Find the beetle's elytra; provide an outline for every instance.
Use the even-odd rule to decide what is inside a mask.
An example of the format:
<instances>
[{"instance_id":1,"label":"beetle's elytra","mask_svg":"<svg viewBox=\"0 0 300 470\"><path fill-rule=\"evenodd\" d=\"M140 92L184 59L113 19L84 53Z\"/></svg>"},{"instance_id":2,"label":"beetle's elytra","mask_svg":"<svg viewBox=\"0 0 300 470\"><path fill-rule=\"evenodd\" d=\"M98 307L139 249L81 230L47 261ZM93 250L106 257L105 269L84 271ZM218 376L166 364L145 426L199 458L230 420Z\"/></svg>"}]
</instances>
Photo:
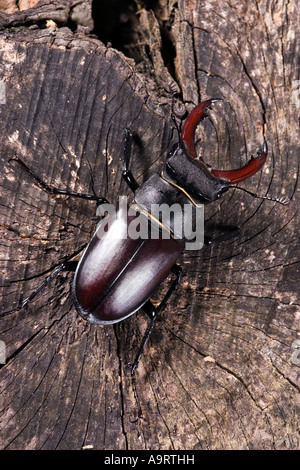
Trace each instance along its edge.
<instances>
[{"instance_id":1,"label":"beetle's elytra","mask_svg":"<svg viewBox=\"0 0 300 470\"><path fill-rule=\"evenodd\" d=\"M142 307L163 280L167 277L176 261L182 250L181 245L172 239L141 239L133 240L127 237L127 213L122 207L112 216L114 220L110 223L110 228L104 237L100 238L95 234L80 260L77 267L73 284L73 298L78 312L88 321L98 324L108 324L117 322L127 317Z\"/></svg>"},{"instance_id":2,"label":"beetle's elytra","mask_svg":"<svg viewBox=\"0 0 300 470\"><path fill-rule=\"evenodd\" d=\"M264 141L263 151L241 168L227 171L211 169L210 171L203 161L197 161L194 143L195 131L198 124L206 114L206 109L219 99L210 99L200 103L188 116L183 126L179 142L168 156L160 174L154 174L139 187L129 168L132 137L132 131L126 129L123 157L123 177L133 192L137 208L147 219L147 223L157 227L158 237L143 239L139 238L131 239L128 235L125 220L128 215L125 208L120 208L105 221L110 222L108 230L99 237L97 231L86 248L79 261L70 261L62 264L16 309L1 315L11 313L27 305L44 286L62 270L75 270L72 293L76 309L81 316L92 323L105 325L121 321L141 308L147 313L151 320L132 368L133 391L139 408L139 419L142 415L136 390L134 374L145 346L154 327L158 315L165 306L181 277L181 268L175 263L183 250L183 243L174 236L176 230L173 220L166 226L151 216L151 205L166 203L170 205L176 204L180 207L187 206L191 208L189 221L193 226L193 218L197 207L217 200L233 185L252 176L261 169L267 159L267 145ZM51 187L40 179L20 158L14 157L38 182L46 190L53 193L96 200L99 206L107 203L105 198L76 193ZM171 272L176 276L160 305L154 307L150 299L153 293ZM283 200L257 195L245 190L253 196L271 200L286 204ZM170 237L163 237L167 231Z\"/></svg>"}]
</instances>

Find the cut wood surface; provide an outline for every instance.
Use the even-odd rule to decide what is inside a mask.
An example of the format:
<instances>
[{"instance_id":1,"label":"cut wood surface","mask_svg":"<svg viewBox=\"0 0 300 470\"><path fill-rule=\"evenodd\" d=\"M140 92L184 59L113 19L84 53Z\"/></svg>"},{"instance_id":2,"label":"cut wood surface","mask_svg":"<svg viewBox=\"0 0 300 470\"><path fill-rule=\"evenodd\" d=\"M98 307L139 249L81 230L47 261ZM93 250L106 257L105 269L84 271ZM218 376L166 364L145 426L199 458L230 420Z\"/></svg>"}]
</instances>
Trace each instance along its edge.
<instances>
[{"instance_id":1,"label":"cut wood surface","mask_svg":"<svg viewBox=\"0 0 300 470\"><path fill-rule=\"evenodd\" d=\"M41 1L31 9L21 11L5 10L1 1L0 28L0 91L1 227L0 271L1 313L15 308L61 263L88 243L97 223L95 202L47 194L12 157L18 156L48 184L73 191L101 195L116 204L120 195L131 195L122 178L121 158L125 126L135 130L141 143L134 146L131 168L140 184L160 168L177 137L170 115L169 83L177 84L180 93L177 103L189 111L200 101L214 96L223 100L214 104L197 131L197 154L215 169L240 168L268 141L269 155L261 172L240 185L257 194L292 199L287 206L254 198L233 188L221 200L205 207L206 233L216 237L224 227L239 226L240 235L195 251L186 251L179 260L185 275L154 330L135 376L144 419L134 424L137 411L131 385L130 368L149 319L141 312L114 326L99 327L85 322L76 312L71 295L72 273L62 273L37 295L27 308L0 317L0 339L6 346L6 362L0 365L0 449L149 449L153 450L206 449L299 449L300 320L299 177L300 54L299 7L296 1L181 1L133 2L119 15L129 23L131 38L120 51L107 32L106 40L99 32L94 2L50 1Z\"/></svg>"}]
</instances>

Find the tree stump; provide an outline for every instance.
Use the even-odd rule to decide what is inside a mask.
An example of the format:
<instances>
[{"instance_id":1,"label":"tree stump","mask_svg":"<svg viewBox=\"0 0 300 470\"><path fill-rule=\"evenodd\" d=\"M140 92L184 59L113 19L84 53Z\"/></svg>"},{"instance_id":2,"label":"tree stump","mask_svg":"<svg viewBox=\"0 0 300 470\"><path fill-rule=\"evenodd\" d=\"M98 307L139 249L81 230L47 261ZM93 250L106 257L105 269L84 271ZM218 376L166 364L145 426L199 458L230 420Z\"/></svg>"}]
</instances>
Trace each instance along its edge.
<instances>
[{"instance_id":1,"label":"tree stump","mask_svg":"<svg viewBox=\"0 0 300 470\"><path fill-rule=\"evenodd\" d=\"M122 179L121 156L125 126L133 129L140 138L141 146L135 146L131 166L140 184L161 168L168 151L177 138L170 115L169 83L177 83L181 101L189 111L201 100L211 97L222 98L197 129L197 154L214 168L227 169L241 166L268 141L269 155L263 170L242 185L257 194L291 198L289 206L255 199L233 188L219 201L205 207L206 233L217 236L222 227L240 226L240 236L184 253L180 260L185 276L162 314L141 361L136 378L144 419L135 424L136 408L128 365L133 361L148 321L142 311L114 326L100 327L86 323L75 311L70 292L72 274L62 273L24 309L0 317L0 339L6 347L6 362L0 365L0 449L157 449L161 450L198 449L299 449L299 329L300 307L299 284L300 251L299 246L299 13L296 2L238 2L161 0L157 2L129 2L126 10L115 12L115 28L104 30L105 19L91 1L66 1L42 2L28 10L0 14L1 69L0 73L1 185L1 312L16 308L51 271L71 255L83 249L95 229L96 203L69 197L48 195L11 157L18 156L48 184L64 189L100 195L116 204L119 196L130 194ZM120 23L130 35L121 52L114 35ZM101 11L111 26L109 10Z\"/></svg>"}]
</instances>

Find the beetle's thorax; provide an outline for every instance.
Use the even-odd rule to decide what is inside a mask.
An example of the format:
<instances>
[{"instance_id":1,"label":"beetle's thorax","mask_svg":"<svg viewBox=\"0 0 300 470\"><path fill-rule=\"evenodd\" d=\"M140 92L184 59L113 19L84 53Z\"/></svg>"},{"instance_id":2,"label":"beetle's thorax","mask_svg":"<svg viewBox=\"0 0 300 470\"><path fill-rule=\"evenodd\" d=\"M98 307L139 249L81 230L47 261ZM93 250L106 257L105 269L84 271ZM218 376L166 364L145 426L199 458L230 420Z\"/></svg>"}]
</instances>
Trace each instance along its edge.
<instances>
[{"instance_id":1,"label":"beetle's thorax","mask_svg":"<svg viewBox=\"0 0 300 470\"><path fill-rule=\"evenodd\" d=\"M178 233L177 227L180 226L179 233L184 224L189 223L192 230L194 231L200 207L203 211L203 205L216 200L222 193L228 189L227 183L212 176L204 163L191 159L181 147L177 146L167 159L163 170L160 174L154 174L136 190L134 198L136 202L144 212L153 216L153 210L154 206L165 206L166 210L171 209L176 212L177 220L172 214L166 228L178 237ZM176 206L183 210L176 211ZM186 210L187 206L190 210Z\"/></svg>"},{"instance_id":2,"label":"beetle's thorax","mask_svg":"<svg viewBox=\"0 0 300 470\"><path fill-rule=\"evenodd\" d=\"M161 204L166 203L170 205L176 203L183 205L187 203L191 203L195 205L206 204L215 201L230 187L226 181L216 178L211 174L205 164L191 158L182 147L181 145L177 145L167 158L164 168L160 175L154 174L135 191L135 201L139 204L144 205L149 211L151 204Z\"/></svg>"}]
</instances>

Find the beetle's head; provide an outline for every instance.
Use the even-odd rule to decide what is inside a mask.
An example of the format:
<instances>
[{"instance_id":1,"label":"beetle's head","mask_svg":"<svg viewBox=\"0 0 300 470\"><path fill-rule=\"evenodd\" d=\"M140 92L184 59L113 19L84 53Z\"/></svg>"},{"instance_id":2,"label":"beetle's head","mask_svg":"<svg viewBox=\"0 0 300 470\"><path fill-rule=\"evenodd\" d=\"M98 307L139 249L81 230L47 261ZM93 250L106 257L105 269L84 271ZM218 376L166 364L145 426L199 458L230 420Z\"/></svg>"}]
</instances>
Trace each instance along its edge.
<instances>
[{"instance_id":1,"label":"beetle's head","mask_svg":"<svg viewBox=\"0 0 300 470\"><path fill-rule=\"evenodd\" d=\"M188 155L184 147L180 142L173 147L172 151L168 154L165 167L165 173L167 178L174 184L185 190L189 195L201 203L208 203L214 201L220 197L230 188L226 181L216 178L212 175L203 161L199 161L192 158Z\"/></svg>"}]
</instances>

